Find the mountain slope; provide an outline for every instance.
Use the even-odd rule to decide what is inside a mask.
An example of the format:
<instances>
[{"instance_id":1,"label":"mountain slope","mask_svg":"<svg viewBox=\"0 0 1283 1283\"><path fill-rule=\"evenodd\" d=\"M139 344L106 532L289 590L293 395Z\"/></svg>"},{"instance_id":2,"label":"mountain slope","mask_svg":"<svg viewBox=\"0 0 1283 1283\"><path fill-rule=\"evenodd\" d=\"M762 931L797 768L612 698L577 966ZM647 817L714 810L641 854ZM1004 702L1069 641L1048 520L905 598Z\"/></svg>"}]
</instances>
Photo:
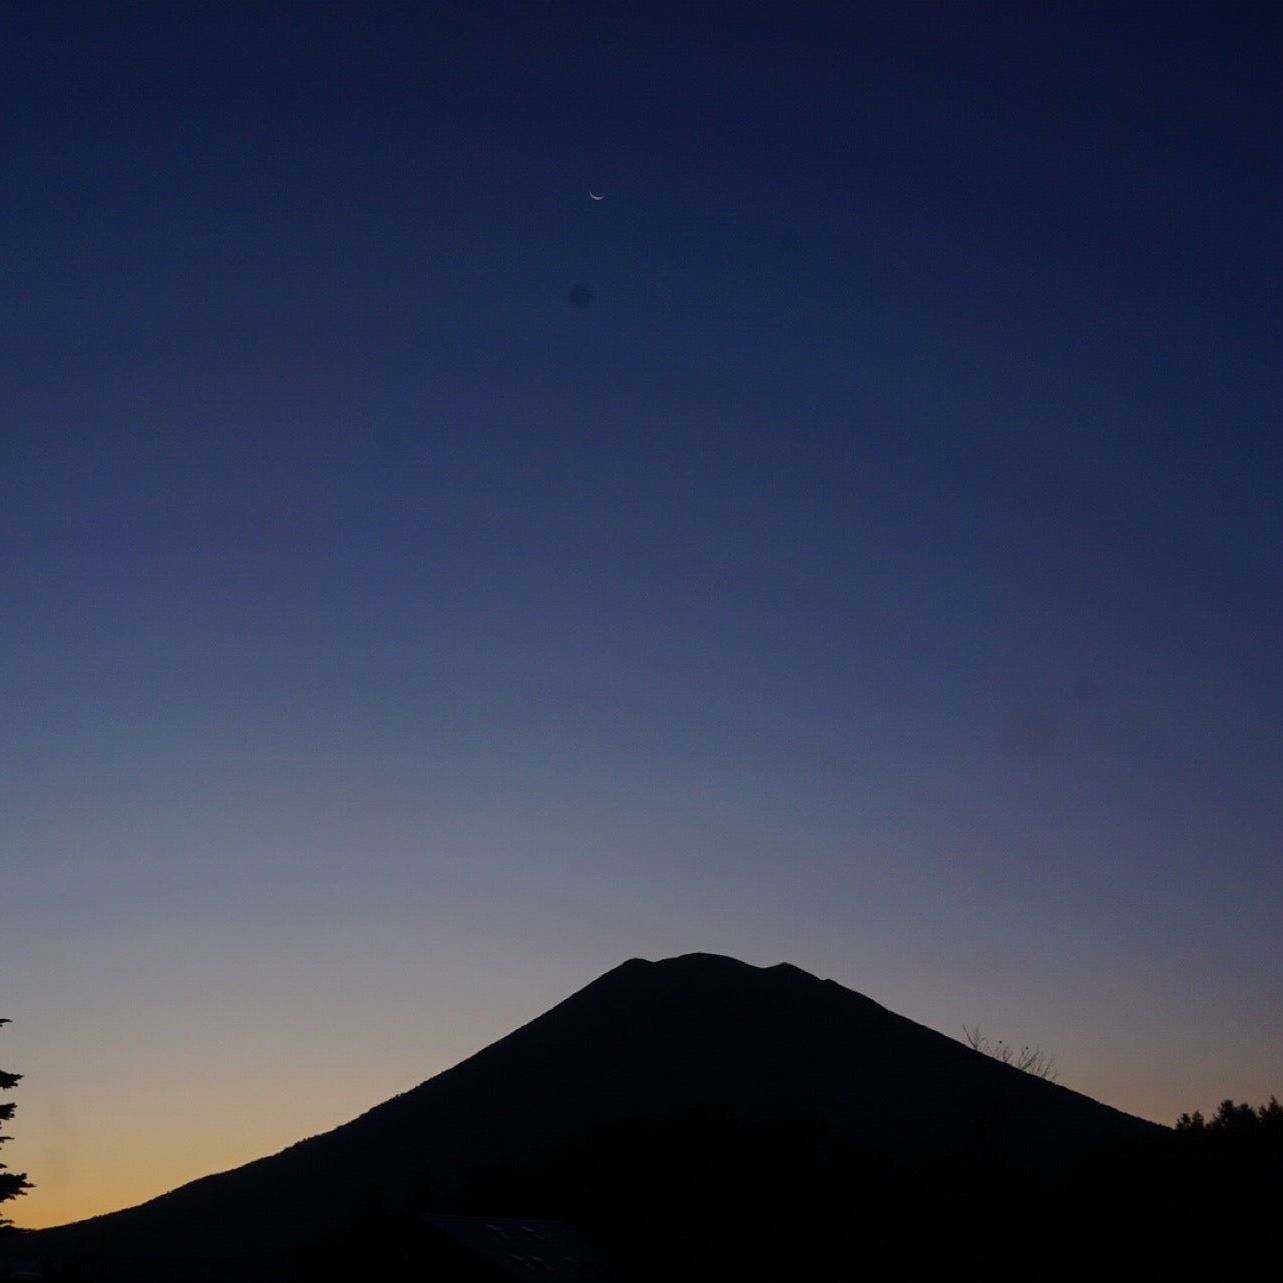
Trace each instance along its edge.
<instances>
[{"instance_id":1,"label":"mountain slope","mask_svg":"<svg viewBox=\"0 0 1283 1283\"><path fill-rule=\"evenodd\" d=\"M477 1171L518 1169L558 1146L628 1119L677 1116L684 1110L711 1106L763 1124L780 1115L809 1114L861 1144L896 1152L999 1159L1031 1170L1057 1163L1098 1142L1142 1137L1162 1130L1054 1084L1023 1074L879 1006L863 996L784 964L762 969L722 956L695 954L659 962L627 961L531 1022L440 1075L332 1131L235 1170L199 1180L141 1206L30 1236L27 1249L56 1255L86 1244L120 1254L190 1252L214 1254L286 1250L336 1226L336 1220L373 1200L383 1207L401 1206L429 1181L435 1197L457 1206Z\"/></svg>"}]
</instances>

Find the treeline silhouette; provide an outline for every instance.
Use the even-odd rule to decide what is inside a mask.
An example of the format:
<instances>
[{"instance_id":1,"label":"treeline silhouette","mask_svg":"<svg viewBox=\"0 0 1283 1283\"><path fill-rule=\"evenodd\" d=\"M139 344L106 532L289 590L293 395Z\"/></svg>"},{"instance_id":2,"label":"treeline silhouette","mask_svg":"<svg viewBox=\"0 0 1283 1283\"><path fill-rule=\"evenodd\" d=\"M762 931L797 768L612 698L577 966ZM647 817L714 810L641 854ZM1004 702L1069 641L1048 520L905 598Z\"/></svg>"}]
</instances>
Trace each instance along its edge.
<instances>
[{"instance_id":1,"label":"treeline silhouette","mask_svg":"<svg viewBox=\"0 0 1283 1283\"><path fill-rule=\"evenodd\" d=\"M1220 1145L1246 1143L1258 1148L1283 1143L1283 1107L1274 1096L1267 1104L1255 1108L1248 1104L1237 1104L1231 1099L1222 1100L1215 1115L1207 1121L1200 1112L1182 1114L1176 1123L1176 1131L1199 1139L1197 1143L1209 1143L1204 1138L1212 1138L1210 1143Z\"/></svg>"},{"instance_id":2,"label":"treeline silhouette","mask_svg":"<svg viewBox=\"0 0 1283 1283\"><path fill-rule=\"evenodd\" d=\"M1226 1194L1241 1208L1272 1201L1277 1211L1278 1198L1283 1192L1283 1105L1273 1096L1267 1104L1255 1107L1225 1099L1211 1118L1206 1120L1199 1112L1181 1115L1175 1127L1176 1164L1182 1176L1197 1186L1204 1199L1225 1201Z\"/></svg>"}]
</instances>

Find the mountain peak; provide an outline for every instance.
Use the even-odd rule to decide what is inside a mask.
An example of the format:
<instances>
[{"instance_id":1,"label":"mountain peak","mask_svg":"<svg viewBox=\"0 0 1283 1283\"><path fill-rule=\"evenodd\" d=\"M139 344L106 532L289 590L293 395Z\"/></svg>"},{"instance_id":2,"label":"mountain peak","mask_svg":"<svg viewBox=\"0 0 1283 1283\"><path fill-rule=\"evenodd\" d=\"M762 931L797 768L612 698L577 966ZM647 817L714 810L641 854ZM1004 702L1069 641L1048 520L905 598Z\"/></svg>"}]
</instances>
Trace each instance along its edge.
<instances>
[{"instance_id":1,"label":"mountain peak","mask_svg":"<svg viewBox=\"0 0 1283 1283\"><path fill-rule=\"evenodd\" d=\"M665 980L714 979L724 980L734 978L748 982L764 976L787 977L815 984L829 983L791 963L783 961L773 964L757 965L726 955L701 950L654 960L637 957L631 958L603 975L601 981L611 976L634 975L651 972Z\"/></svg>"},{"instance_id":2,"label":"mountain peak","mask_svg":"<svg viewBox=\"0 0 1283 1283\"><path fill-rule=\"evenodd\" d=\"M466 1205L477 1173L528 1173L568 1146L638 1120L673 1120L711 1109L752 1129L804 1114L857 1147L954 1156L978 1153L999 1133L1004 1154L1025 1165L1055 1163L1099 1139L1147 1134L1158 1129L1061 1087L1021 1073L787 962L758 967L731 957L696 952L655 961L630 958L529 1023L436 1077L328 1133L231 1172L197 1181L140 1207L94 1220L92 1234L108 1231L121 1250L211 1240L251 1250L302 1242L331 1224L334 1186L356 1171L375 1184L388 1206L403 1205L425 1187L436 1190L448 1209L497 1215L496 1207ZM76 1236L77 1226L40 1234Z\"/></svg>"}]
</instances>

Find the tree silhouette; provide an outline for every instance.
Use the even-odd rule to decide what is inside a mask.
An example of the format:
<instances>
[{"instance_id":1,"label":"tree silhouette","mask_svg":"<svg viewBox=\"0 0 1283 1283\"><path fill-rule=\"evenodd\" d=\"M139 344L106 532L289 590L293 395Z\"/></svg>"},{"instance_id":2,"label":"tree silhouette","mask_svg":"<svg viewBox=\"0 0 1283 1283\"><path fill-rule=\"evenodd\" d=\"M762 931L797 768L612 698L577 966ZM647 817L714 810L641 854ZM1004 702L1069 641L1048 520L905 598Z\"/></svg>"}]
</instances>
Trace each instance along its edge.
<instances>
[{"instance_id":1,"label":"tree silhouette","mask_svg":"<svg viewBox=\"0 0 1283 1283\"><path fill-rule=\"evenodd\" d=\"M1197 1134L1205 1132L1233 1135L1254 1135L1274 1138L1283 1136L1283 1107L1274 1096L1267 1104L1254 1108L1247 1103L1237 1104L1231 1099L1222 1100L1214 1117L1206 1121L1200 1112L1182 1114L1176 1124L1175 1130L1184 1133Z\"/></svg>"},{"instance_id":2,"label":"tree silhouette","mask_svg":"<svg viewBox=\"0 0 1283 1283\"><path fill-rule=\"evenodd\" d=\"M31 1186L24 1173L14 1173L6 1171L4 1163L0 1163L0 1204L24 1193ZM8 1091L18 1083L22 1075L10 1073L0 1070L0 1090ZM11 1118L15 1108L14 1102L0 1103L0 1124ZM0 1215L0 1230L11 1225L10 1221ZM10 1138L0 1134L0 1145ZM4 1019L0 1019L0 1025L10 1023Z\"/></svg>"},{"instance_id":3,"label":"tree silhouette","mask_svg":"<svg viewBox=\"0 0 1283 1283\"><path fill-rule=\"evenodd\" d=\"M1273 1096L1267 1104L1255 1108L1224 1099L1210 1120L1198 1113L1182 1115L1176 1124L1170 1170L1193 1214L1248 1225L1274 1224L1279 1196L1283 1189L1283 1106Z\"/></svg>"}]
</instances>

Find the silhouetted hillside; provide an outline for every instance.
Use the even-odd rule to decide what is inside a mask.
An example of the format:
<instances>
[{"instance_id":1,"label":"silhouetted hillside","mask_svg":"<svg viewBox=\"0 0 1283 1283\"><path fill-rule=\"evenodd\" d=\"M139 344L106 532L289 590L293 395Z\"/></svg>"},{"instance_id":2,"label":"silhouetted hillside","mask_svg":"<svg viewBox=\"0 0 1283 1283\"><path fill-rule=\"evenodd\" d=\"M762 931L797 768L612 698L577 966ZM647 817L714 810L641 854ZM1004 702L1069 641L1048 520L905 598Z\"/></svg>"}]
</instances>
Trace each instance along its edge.
<instances>
[{"instance_id":1,"label":"silhouetted hillside","mask_svg":"<svg viewBox=\"0 0 1283 1283\"><path fill-rule=\"evenodd\" d=\"M1048 1191L1106 1147L1133 1147L1166 1131L989 1058L840 986L786 964L760 969L726 957L696 954L657 962L627 961L530 1023L435 1078L332 1131L225 1174L206 1177L136 1208L29 1236L24 1252L57 1256L70 1253L227 1255L291 1251L360 1218L366 1228L416 1205L440 1212L556 1217L588 1224L635 1262L668 1251L695 1261L715 1241L728 1258L760 1259L763 1248L743 1241L746 1216L788 1222L772 1240L779 1252L801 1232L808 1241L861 1205L865 1224L890 1201L938 1200L947 1181L949 1207L970 1206L978 1187L1014 1208L1030 1187ZM652 1261L671 1277L685 1276L678 1262ZM662 1246L625 1250L628 1238Z\"/></svg>"}]
</instances>

